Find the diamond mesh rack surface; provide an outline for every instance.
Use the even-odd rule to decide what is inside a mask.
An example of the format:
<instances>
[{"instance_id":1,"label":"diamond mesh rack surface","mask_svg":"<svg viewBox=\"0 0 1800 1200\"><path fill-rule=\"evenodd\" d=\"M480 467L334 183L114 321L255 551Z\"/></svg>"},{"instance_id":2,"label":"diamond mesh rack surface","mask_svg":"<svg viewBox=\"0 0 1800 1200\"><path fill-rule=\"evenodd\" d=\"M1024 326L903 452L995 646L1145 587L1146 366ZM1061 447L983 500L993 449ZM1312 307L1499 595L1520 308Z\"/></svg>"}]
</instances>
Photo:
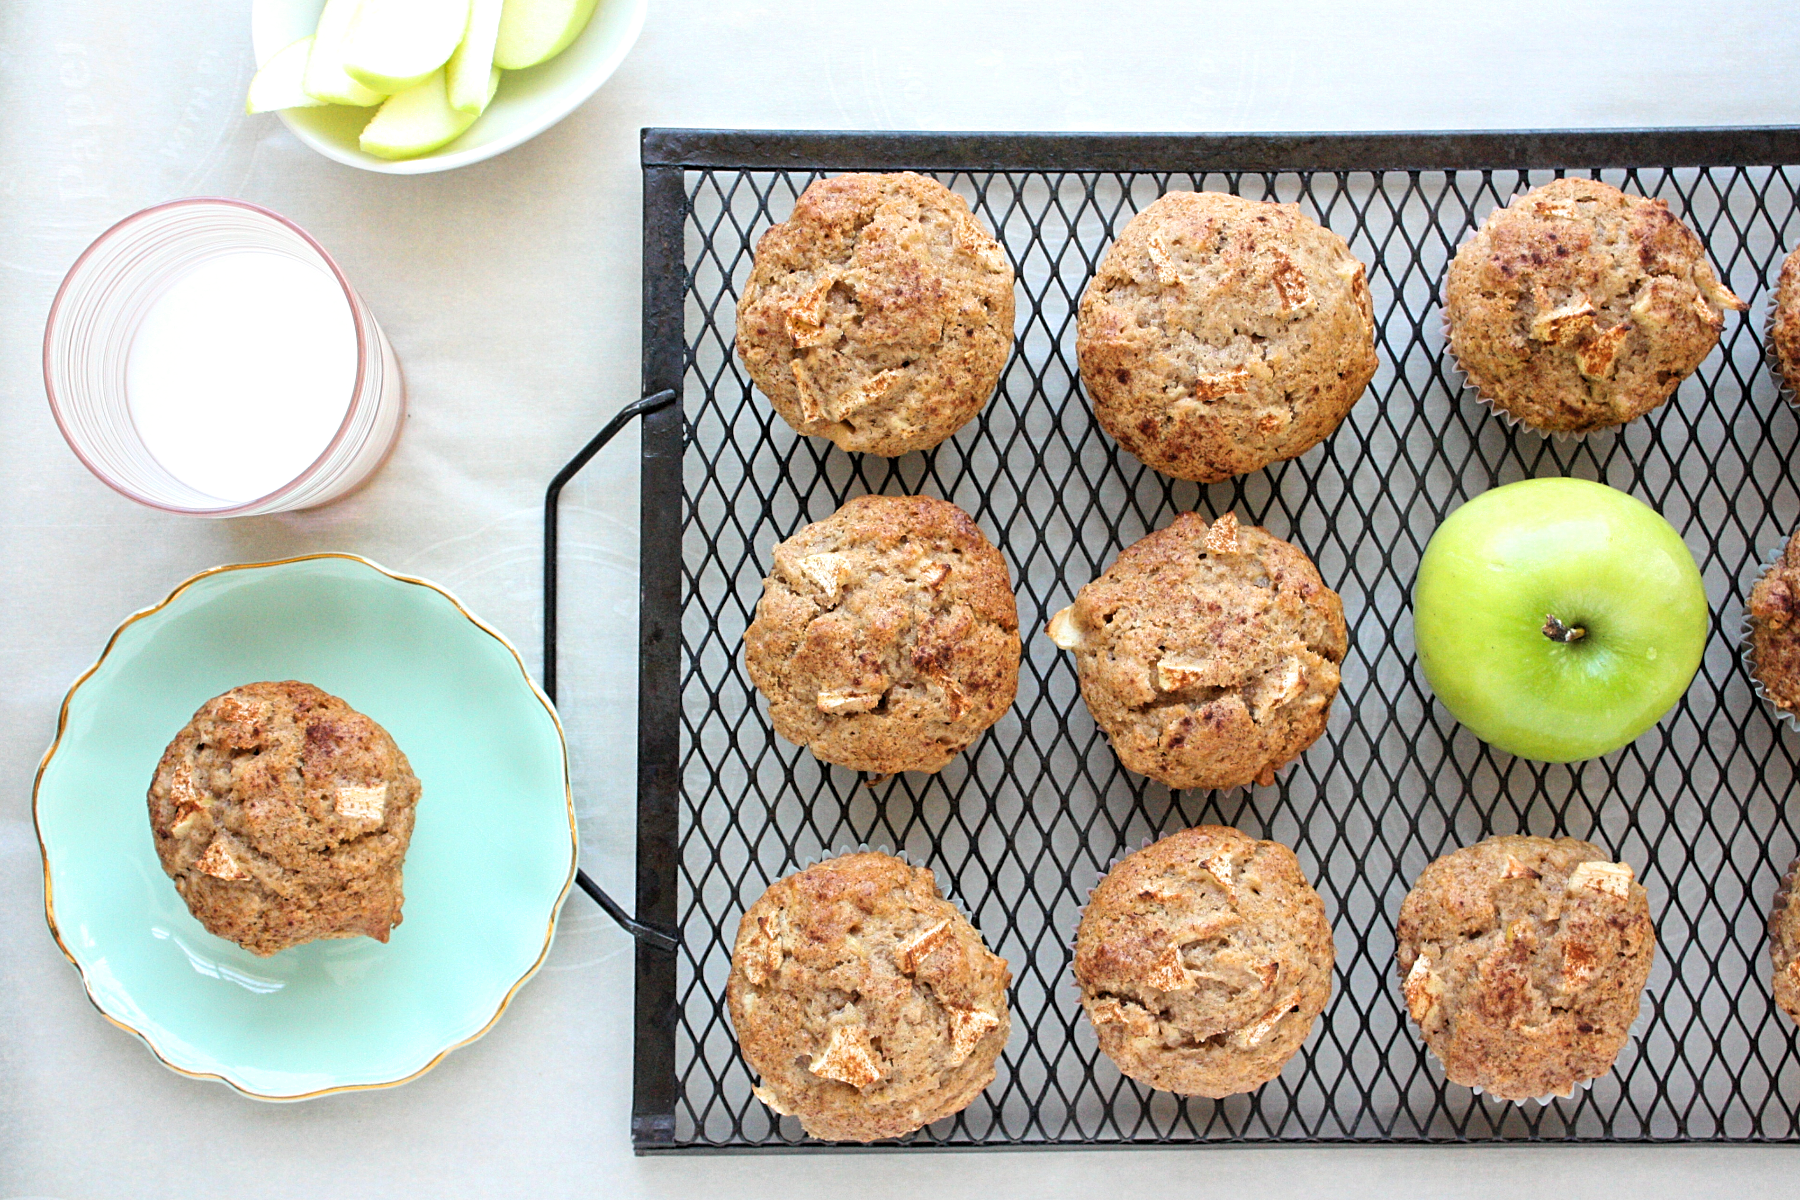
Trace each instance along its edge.
<instances>
[{"instance_id":1,"label":"diamond mesh rack surface","mask_svg":"<svg viewBox=\"0 0 1800 1200\"><path fill-rule=\"evenodd\" d=\"M590 446L551 488L546 573L555 584L555 493L629 415L644 415L638 836L635 1145L642 1150L807 1146L798 1125L756 1102L724 1010L724 986L738 917L770 882L823 854L869 844L925 862L1013 969L1013 1033L992 1086L965 1111L906 1140L907 1147L1237 1142L1800 1141L1800 1052L1770 995L1764 913L1797 840L1789 795L1800 743L1755 696L1736 650L1744 599L1762 559L1800 519L1793 463L1800 427L1762 360L1761 322L1784 249L1799 240L1800 129L1556 133L1244 136L812 134L650 130L644 134L644 379L646 396ZM1369 264L1381 370L1337 434L1298 459L1209 488L1166 479L1122 453L1094 422L1076 377L1073 312L1099 257L1135 210L1170 188L1216 189L1297 203ZM1423 544L1444 515L1481 490L1523 477L1562 474L1600 479L1650 502L1680 530L1702 567L1714 623L1702 667L1682 704L1626 750L1574 766L1534 765L1485 747L1435 703L1416 666L1408 596ZM794 435L732 357L735 305L758 239L813 178L844 169L928 171L963 196L1006 246L1018 273L1018 340L997 392L980 417L934 451L885 461ZM865 781L775 737L738 654L773 544L861 492L934 494L960 503L1004 552L1015 579L1026 651L1015 709L941 774ZM1178 794L1122 771L1080 701L1071 662L1038 631L1129 543L1190 509L1235 513L1301 545L1342 597L1353 640L1327 734L1269 788ZM1589 174L1663 200L1700 234L1722 279L1752 306L1666 406L1620 430L1566 442L1515 429L1460 394L1444 354L1438 287L1453 249L1509 195L1563 173ZM1124 1079L1100 1052L1070 982L1070 941L1088 891L1111 860L1166 832L1209 820L1289 843L1325 898L1338 942L1334 996L1303 1051L1260 1092L1216 1102L1155 1092ZM1447 1083L1407 1022L1393 971L1393 918L1413 878L1437 854L1497 832L1587 837L1639 869L1658 924L1658 954L1639 1021L1613 1072L1569 1100L1513 1107ZM547 587L546 675L554 674L557 602ZM564 628L600 617L566 601Z\"/></svg>"}]
</instances>

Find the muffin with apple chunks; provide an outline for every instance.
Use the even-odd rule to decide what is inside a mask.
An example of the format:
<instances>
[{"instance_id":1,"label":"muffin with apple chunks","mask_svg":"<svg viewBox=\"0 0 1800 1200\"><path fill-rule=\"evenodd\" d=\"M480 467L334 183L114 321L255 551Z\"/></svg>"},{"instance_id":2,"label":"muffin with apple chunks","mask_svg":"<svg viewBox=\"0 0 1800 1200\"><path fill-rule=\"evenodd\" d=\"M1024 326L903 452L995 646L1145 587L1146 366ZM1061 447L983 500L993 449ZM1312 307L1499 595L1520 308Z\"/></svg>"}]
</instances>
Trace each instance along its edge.
<instances>
[{"instance_id":1,"label":"muffin with apple chunks","mask_svg":"<svg viewBox=\"0 0 1800 1200\"><path fill-rule=\"evenodd\" d=\"M1007 961L990 952L971 923L939 893L932 872L883 853L860 852L831 858L776 882L745 913L736 936L726 994L731 1022L746 1062L762 1079L754 1094L778 1114L797 1116L808 1134L820 1139L865 1142L904 1135L964 1109L993 1079L1010 1031Z\"/></svg>"},{"instance_id":2,"label":"muffin with apple chunks","mask_svg":"<svg viewBox=\"0 0 1800 1200\"><path fill-rule=\"evenodd\" d=\"M1597 847L1575 839L1501 835L1458 850L1428 864L1401 906L1397 929L1397 965L1407 1010L1450 1081L1514 1101L1569 1094L1576 1084L1607 1074L1627 1040L1654 959L1655 939L1646 893L1628 864L1613 861Z\"/></svg>"},{"instance_id":3,"label":"muffin with apple chunks","mask_svg":"<svg viewBox=\"0 0 1800 1200\"><path fill-rule=\"evenodd\" d=\"M923 496L862 496L776 546L754 621L744 635L744 660L752 682L767 700L776 733L811 750L820 760L875 774L940 770L1010 709L1016 694L1020 657L1017 611L1006 562L963 510L945 501Z\"/></svg>"},{"instance_id":4,"label":"muffin with apple chunks","mask_svg":"<svg viewBox=\"0 0 1800 1200\"><path fill-rule=\"evenodd\" d=\"M1777 1006L1800 1025L1800 902L1796 899L1800 890L1800 859L1789 866L1774 899L1769 924L1773 978L1773 992Z\"/></svg>"},{"instance_id":5,"label":"muffin with apple chunks","mask_svg":"<svg viewBox=\"0 0 1800 1200\"><path fill-rule=\"evenodd\" d=\"M404 755L381 726L340 699L302 682L249 683L208 701L168 745L147 794L150 820L159 860L194 916L211 932L262 956L315 939L367 936L384 943L401 920L403 864L422 787Z\"/></svg>"},{"instance_id":6,"label":"muffin with apple chunks","mask_svg":"<svg viewBox=\"0 0 1800 1200\"><path fill-rule=\"evenodd\" d=\"M1342 604L1303 552L1257 526L1240 526L1230 512L1211 523L1191 512L1127 548L1100 578L1082 588L1073 604L1053 616L1046 631L1055 644L1074 653L1082 697L1125 767L1176 788L1220 789L1253 783L1272 784L1276 768L1302 753L1325 729L1348 643Z\"/></svg>"},{"instance_id":7,"label":"muffin with apple chunks","mask_svg":"<svg viewBox=\"0 0 1800 1200\"><path fill-rule=\"evenodd\" d=\"M1787 395L1792 400L1800 383L1800 249L1796 249L1784 259L1774 293L1767 325L1769 350Z\"/></svg>"},{"instance_id":8,"label":"muffin with apple chunks","mask_svg":"<svg viewBox=\"0 0 1800 1200\"><path fill-rule=\"evenodd\" d=\"M934 180L908 171L888 174L854 173L813 182L798 199L791 217L762 236L737 313L736 350L755 383L789 425L802 434L828 438L845 450L891 457L936 446L976 415L992 394L1013 342L1014 272L999 244L972 214L964 200Z\"/></svg>"},{"instance_id":9,"label":"muffin with apple chunks","mask_svg":"<svg viewBox=\"0 0 1800 1200\"><path fill-rule=\"evenodd\" d=\"M1747 307L1715 276L1699 239L1661 201L1631 196L1604 182L1569 177L1526 192L1490 216L1456 254L1445 280L1445 319L1450 349L1475 389L1498 409L1539 432L1577 434L1626 423L1661 405L1717 344L1725 313Z\"/></svg>"},{"instance_id":10,"label":"muffin with apple chunks","mask_svg":"<svg viewBox=\"0 0 1800 1200\"><path fill-rule=\"evenodd\" d=\"M1116 863L1090 896L1077 935L1073 971L1102 1049L1124 1074L1158 1089L1216 1098L1251 1091L1274 1079L1302 1045L1330 996L1335 947L1322 900L1305 878L1292 851L1276 842L1255 840L1227 826L1202 826L1170 835Z\"/></svg>"},{"instance_id":11,"label":"muffin with apple chunks","mask_svg":"<svg viewBox=\"0 0 1800 1200\"><path fill-rule=\"evenodd\" d=\"M1748 629L1747 650L1753 677L1762 695L1782 714L1792 720L1800 715L1800 531L1788 540L1780 556L1763 572L1751 589L1746 614Z\"/></svg>"},{"instance_id":12,"label":"muffin with apple chunks","mask_svg":"<svg viewBox=\"0 0 1800 1200\"><path fill-rule=\"evenodd\" d=\"M1132 218L1107 253L1083 295L1078 313L1077 346L1081 378L1102 427L1125 449L1163 474L1208 484L1304 453L1339 427L1377 369L1372 304L1364 267L1339 236L1302 214L1296 205L1257 201L1223 193L1170 192Z\"/></svg>"}]
</instances>

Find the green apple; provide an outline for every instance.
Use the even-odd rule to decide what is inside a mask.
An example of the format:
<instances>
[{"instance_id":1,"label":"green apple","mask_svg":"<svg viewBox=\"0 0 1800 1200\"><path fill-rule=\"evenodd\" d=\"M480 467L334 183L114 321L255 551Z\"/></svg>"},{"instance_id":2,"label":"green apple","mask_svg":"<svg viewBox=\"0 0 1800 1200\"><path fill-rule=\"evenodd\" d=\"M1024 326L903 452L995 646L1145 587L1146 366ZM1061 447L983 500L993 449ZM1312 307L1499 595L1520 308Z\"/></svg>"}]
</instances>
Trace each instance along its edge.
<instances>
[{"instance_id":1,"label":"green apple","mask_svg":"<svg viewBox=\"0 0 1800 1200\"><path fill-rule=\"evenodd\" d=\"M461 42L449 60L446 70L447 92L451 107L467 113L478 114L484 110L491 96L488 83L504 0L472 0L467 25Z\"/></svg>"},{"instance_id":2,"label":"green apple","mask_svg":"<svg viewBox=\"0 0 1800 1200\"><path fill-rule=\"evenodd\" d=\"M303 80L304 90L316 99L326 103L363 107L379 105L387 94L370 88L346 75L343 65L343 42L361 0L326 0L317 25Z\"/></svg>"},{"instance_id":3,"label":"green apple","mask_svg":"<svg viewBox=\"0 0 1800 1200\"><path fill-rule=\"evenodd\" d=\"M438 70L421 83L388 99L361 133L360 146L365 152L381 158L395 160L415 157L435 150L458 137L474 123L478 116L452 108L448 101L444 71ZM500 71L490 67L489 98L498 86Z\"/></svg>"},{"instance_id":4,"label":"green apple","mask_svg":"<svg viewBox=\"0 0 1800 1200\"><path fill-rule=\"evenodd\" d=\"M260 67L249 85L246 102L246 113L253 114L295 107L320 107L327 103L308 94L303 87L303 78L314 39L310 36L295 41L279 51Z\"/></svg>"},{"instance_id":5,"label":"green apple","mask_svg":"<svg viewBox=\"0 0 1800 1200\"><path fill-rule=\"evenodd\" d=\"M1678 533L1653 509L1623 492L1584 479L1546 478L1521 481L1485 492L1451 514L1433 534L1421 561L1413 596L1416 647L1427 680L1449 712L1484 741L1521 758L1568 763L1602 755L1627 744L1651 727L1682 697L1698 668L1708 635L1708 606L1698 566Z\"/></svg>"},{"instance_id":6,"label":"green apple","mask_svg":"<svg viewBox=\"0 0 1800 1200\"><path fill-rule=\"evenodd\" d=\"M446 63L462 39L468 21L470 0L362 0L345 38L343 54L344 70L354 79L368 87L395 95L423 82Z\"/></svg>"},{"instance_id":7,"label":"green apple","mask_svg":"<svg viewBox=\"0 0 1800 1200\"><path fill-rule=\"evenodd\" d=\"M508 70L530 67L554 57L568 47L587 25L596 7L596 0L505 0L494 57L495 65Z\"/></svg>"}]
</instances>

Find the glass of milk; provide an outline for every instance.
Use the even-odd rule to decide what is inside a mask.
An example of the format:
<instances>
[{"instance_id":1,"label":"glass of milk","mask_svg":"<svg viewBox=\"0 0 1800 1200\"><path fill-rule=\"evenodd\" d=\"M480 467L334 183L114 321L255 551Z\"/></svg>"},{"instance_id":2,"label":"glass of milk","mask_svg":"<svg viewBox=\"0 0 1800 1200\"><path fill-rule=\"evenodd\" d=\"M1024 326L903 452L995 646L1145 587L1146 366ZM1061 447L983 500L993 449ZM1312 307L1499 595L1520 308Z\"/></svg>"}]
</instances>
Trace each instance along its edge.
<instances>
[{"instance_id":1,"label":"glass of milk","mask_svg":"<svg viewBox=\"0 0 1800 1200\"><path fill-rule=\"evenodd\" d=\"M72 266L51 308L43 346L46 389L55 419L74 452L98 478L133 500L171 512L216 517L264 514L319 506L352 491L381 465L397 440L404 411L404 386L397 358L373 316L326 252L299 227L266 209L231 199L191 198L156 206L122 220L96 240Z\"/></svg>"}]
</instances>

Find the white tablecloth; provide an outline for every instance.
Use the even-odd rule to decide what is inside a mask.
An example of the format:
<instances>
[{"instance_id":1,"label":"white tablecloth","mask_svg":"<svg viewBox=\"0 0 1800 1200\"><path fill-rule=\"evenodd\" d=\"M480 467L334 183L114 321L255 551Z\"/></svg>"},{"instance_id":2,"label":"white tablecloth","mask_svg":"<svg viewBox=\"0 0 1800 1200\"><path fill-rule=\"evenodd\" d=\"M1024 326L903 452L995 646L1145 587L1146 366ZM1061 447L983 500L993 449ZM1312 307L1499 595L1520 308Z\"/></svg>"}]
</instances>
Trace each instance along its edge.
<instances>
[{"instance_id":1,"label":"white tablecloth","mask_svg":"<svg viewBox=\"0 0 1800 1200\"><path fill-rule=\"evenodd\" d=\"M1780 1149L1319 1149L632 1159L629 1143L630 943L582 896L571 897L551 958L492 1033L405 1088L274 1107L174 1075L96 1013L46 931L29 789L64 691L124 616L206 566L327 549L350 550L447 585L537 662L540 494L550 474L637 388L640 127L647 125L916 129L1270 130L1800 123L1800 2L1712 5L1606 0L1462 4L1433 0L1092 4L1050 1L662 0L621 72L588 105L531 144L471 169L420 177L386 177L340 167L308 152L273 118L241 114L251 63L246 0L0 0L0 827L0 1197L661 1195L827 1196L1115 1194L1603 1196L1794 1193L1794 1153ZM320 512L228 522L180 520L135 507L89 477L61 442L44 403L38 357L43 318L61 274L92 237L127 212L188 193L244 197L290 215L334 253L388 331L407 372L412 411L397 455L370 488ZM586 869L629 896L635 694L636 437L629 435L572 490L584 605L616 622L583 622L571 747Z\"/></svg>"}]
</instances>

